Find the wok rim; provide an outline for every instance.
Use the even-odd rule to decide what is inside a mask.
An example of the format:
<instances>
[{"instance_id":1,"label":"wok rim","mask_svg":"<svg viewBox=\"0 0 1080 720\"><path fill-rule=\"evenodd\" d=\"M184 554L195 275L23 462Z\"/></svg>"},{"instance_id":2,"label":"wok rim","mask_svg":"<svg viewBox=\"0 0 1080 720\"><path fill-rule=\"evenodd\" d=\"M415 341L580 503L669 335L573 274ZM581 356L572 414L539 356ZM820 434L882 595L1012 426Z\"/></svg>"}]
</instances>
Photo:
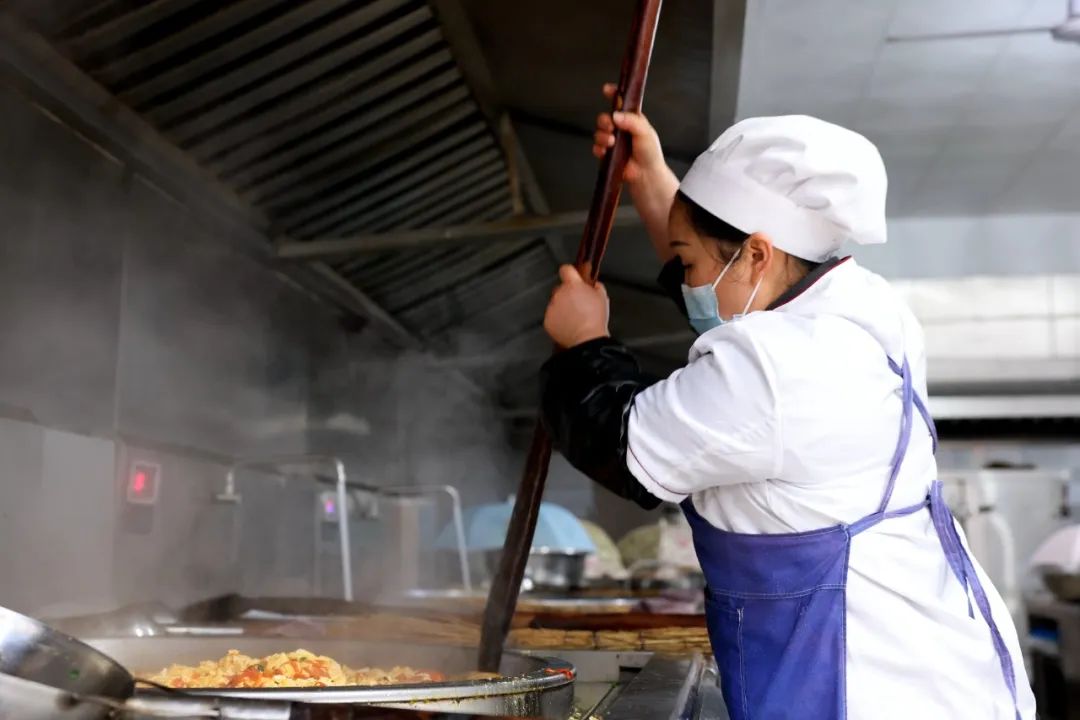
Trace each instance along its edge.
<instances>
[{"instance_id":1,"label":"wok rim","mask_svg":"<svg viewBox=\"0 0 1080 720\"><path fill-rule=\"evenodd\" d=\"M488 680L472 680L368 686L340 686L317 688L276 687L272 688L177 688L167 693L163 690L136 688L135 696L160 696L174 693L181 696L214 697L241 699L290 701L317 704L340 704L355 703L374 704L454 701L552 691L573 684L576 679L576 670L572 664L558 658L508 651L504 655L542 662L544 666L528 673Z\"/></svg>"}]
</instances>

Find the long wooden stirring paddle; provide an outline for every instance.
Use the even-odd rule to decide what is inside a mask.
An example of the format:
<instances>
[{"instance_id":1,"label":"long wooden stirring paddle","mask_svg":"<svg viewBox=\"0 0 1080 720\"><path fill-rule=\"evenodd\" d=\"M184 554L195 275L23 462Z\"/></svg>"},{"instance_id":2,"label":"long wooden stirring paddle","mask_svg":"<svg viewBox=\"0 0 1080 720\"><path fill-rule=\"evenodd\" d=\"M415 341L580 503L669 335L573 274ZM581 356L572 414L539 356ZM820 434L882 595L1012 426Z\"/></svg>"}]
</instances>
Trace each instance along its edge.
<instances>
[{"instance_id":1,"label":"long wooden stirring paddle","mask_svg":"<svg viewBox=\"0 0 1080 720\"><path fill-rule=\"evenodd\" d=\"M510 521L499 565L488 596L484 614L478 662L480 671L498 672L504 645L516 605L535 530L552 450L551 440L538 420ZM631 156L631 139L629 134L616 130L614 147L606 154L601 163L588 217L576 259L577 270L588 283L595 284L610 234L614 215L620 199L624 169ZM662 0L638 0L613 105L614 110L640 112Z\"/></svg>"}]
</instances>

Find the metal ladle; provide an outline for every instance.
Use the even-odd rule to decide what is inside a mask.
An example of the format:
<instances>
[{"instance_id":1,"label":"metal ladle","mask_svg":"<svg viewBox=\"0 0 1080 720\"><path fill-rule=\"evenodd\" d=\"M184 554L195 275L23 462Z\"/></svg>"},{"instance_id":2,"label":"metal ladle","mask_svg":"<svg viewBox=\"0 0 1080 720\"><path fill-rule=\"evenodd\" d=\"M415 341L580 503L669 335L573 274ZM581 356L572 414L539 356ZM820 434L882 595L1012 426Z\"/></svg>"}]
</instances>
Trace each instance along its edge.
<instances>
[{"instance_id":1,"label":"metal ladle","mask_svg":"<svg viewBox=\"0 0 1080 720\"><path fill-rule=\"evenodd\" d=\"M98 717L103 713L99 705L79 705L79 697L99 697L119 702L132 696L135 684L133 677L124 667L94 648L39 621L0 606L0 715L13 718L82 717ZM47 692L49 688L60 691L63 695ZM62 702L66 696L69 700L66 705Z\"/></svg>"}]
</instances>

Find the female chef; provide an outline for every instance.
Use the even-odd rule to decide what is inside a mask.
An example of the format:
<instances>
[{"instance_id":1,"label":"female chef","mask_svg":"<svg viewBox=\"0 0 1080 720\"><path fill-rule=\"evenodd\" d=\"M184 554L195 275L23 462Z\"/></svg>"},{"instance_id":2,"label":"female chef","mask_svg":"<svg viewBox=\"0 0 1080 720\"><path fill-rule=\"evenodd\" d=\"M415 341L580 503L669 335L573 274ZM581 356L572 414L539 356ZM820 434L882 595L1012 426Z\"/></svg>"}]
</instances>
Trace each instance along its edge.
<instances>
[{"instance_id":1,"label":"female chef","mask_svg":"<svg viewBox=\"0 0 1080 720\"><path fill-rule=\"evenodd\" d=\"M707 581L705 616L732 720L799 718L803 720L1033 720L1035 709L1012 620L1001 598L972 557L942 498L933 455L937 438L925 406L926 364L922 329L885 280L836 253L844 241L885 243L886 172L876 146L853 131L807 116L759 117L738 122L697 158L681 183L665 164L657 135L643 116L618 113L599 117L594 154L602 155L612 143L614 126L632 134L634 151L624 179L664 267L659 278L698 334L686 365L659 383L643 375L629 350L608 335L608 302L603 286L590 287L567 265L545 315L545 329L563 350L545 365L542 375L542 417L556 444L572 464L601 484L648 509L664 501L680 503L693 529L696 550Z\"/></svg>"}]
</instances>

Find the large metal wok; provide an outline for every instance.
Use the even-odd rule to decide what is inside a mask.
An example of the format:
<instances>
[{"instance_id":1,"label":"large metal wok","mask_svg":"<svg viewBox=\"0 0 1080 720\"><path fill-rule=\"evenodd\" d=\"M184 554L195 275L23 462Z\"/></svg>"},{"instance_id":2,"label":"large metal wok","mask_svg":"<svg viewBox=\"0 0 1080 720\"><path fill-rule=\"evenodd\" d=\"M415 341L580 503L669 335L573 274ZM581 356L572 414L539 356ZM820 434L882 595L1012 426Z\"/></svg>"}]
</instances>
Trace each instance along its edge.
<instances>
[{"instance_id":1,"label":"large metal wok","mask_svg":"<svg viewBox=\"0 0 1080 720\"><path fill-rule=\"evenodd\" d=\"M189 690L184 695L205 698L209 708L216 698L320 704L358 704L429 711L498 716L565 719L572 711L574 666L559 660L506 652L500 670L504 678L489 680L364 687L237 689ZM476 649L396 643L369 643L351 640L252 637L210 638L184 637L90 639L85 642L124 665L135 677L145 677L173 663L190 664L223 656L230 648L255 657L300 648L331 657L351 667L406 665L420 669L432 669L451 675L475 670ZM137 691L135 700L140 706L151 710L156 702L166 710L174 699L149 691Z\"/></svg>"}]
</instances>

